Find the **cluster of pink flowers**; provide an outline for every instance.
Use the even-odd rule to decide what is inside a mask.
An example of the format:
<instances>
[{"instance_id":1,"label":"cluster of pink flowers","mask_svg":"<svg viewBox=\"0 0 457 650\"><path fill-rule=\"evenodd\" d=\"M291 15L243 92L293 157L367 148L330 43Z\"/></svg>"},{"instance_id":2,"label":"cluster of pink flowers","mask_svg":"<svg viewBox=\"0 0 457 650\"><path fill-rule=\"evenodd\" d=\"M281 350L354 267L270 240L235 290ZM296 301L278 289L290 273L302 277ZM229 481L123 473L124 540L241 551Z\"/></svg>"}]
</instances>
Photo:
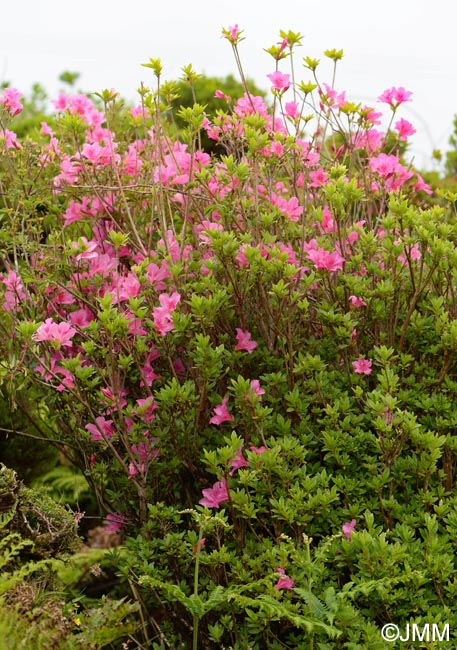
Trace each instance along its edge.
<instances>
[{"instance_id":1,"label":"cluster of pink flowers","mask_svg":"<svg viewBox=\"0 0 457 650\"><path fill-rule=\"evenodd\" d=\"M0 103L7 112L13 117L20 113L23 109L23 106L20 100L23 94L14 88L8 87L3 90L3 93L0 97Z\"/></svg>"},{"instance_id":2,"label":"cluster of pink flowers","mask_svg":"<svg viewBox=\"0 0 457 650\"><path fill-rule=\"evenodd\" d=\"M173 329L173 314L181 298L180 294L174 291L171 296L165 293L161 293L159 296L160 307L155 307L153 310L153 318L154 324L161 335L164 336Z\"/></svg>"},{"instance_id":3,"label":"cluster of pink flowers","mask_svg":"<svg viewBox=\"0 0 457 650\"><path fill-rule=\"evenodd\" d=\"M19 308L20 302L25 299L24 287L20 275L10 269L6 277L0 274L0 281L5 287L4 297L5 301L2 306L3 309L7 311L15 311Z\"/></svg>"},{"instance_id":4,"label":"cluster of pink flowers","mask_svg":"<svg viewBox=\"0 0 457 650\"><path fill-rule=\"evenodd\" d=\"M44 341L48 341L55 343L59 346L63 346L72 347L72 341L71 340L76 333L76 329L72 328L67 322L56 323L53 318L47 318L43 324L37 329L34 335L34 339L38 342Z\"/></svg>"}]
</instances>

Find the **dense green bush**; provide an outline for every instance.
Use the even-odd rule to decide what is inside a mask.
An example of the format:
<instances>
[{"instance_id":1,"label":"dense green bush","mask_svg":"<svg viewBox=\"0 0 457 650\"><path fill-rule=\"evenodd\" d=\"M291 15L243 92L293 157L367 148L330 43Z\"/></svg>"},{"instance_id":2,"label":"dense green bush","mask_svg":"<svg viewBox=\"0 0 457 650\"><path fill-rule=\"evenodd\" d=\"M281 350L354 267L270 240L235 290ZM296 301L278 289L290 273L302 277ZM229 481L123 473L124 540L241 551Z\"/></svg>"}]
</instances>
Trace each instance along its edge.
<instances>
[{"instance_id":1,"label":"dense green bush","mask_svg":"<svg viewBox=\"0 0 457 650\"><path fill-rule=\"evenodd\" d=\"M3 239L9 255L3 274L2 352L10 381L40 392L40 408L34 413L46 422L46 433L85 475L110 528L124 535L125 546L111 555L142 613L138 648L346 648L384 648L383 624L457 624L455 594L456 349L457 224L451 195L435 199L420 174L401 158L412 125L395 116L411 94L403 88L389 88L378 98L393 114L387 134L376 129L379 116L374 108L355 103L316 77L319 61L304 57L309 82L277 69L291 58L302 37L289 31L273 49L272 106L248 92L210 121L200 103L180 110L187 144L173 139L159 60L148 62L158 88L141 90L141 105L127 112L113 90L100 93L103 111L84 95L59 96L54 131L44 126L45 145L18 142L12 130L19 99L12 91L3 97ZM227 155L211 155L198 148L204 131ZM238 58L240 34L236 26L224 32ZM343 53L332 49L324 55L336 65Z\"/></svg>"}]
</instances>

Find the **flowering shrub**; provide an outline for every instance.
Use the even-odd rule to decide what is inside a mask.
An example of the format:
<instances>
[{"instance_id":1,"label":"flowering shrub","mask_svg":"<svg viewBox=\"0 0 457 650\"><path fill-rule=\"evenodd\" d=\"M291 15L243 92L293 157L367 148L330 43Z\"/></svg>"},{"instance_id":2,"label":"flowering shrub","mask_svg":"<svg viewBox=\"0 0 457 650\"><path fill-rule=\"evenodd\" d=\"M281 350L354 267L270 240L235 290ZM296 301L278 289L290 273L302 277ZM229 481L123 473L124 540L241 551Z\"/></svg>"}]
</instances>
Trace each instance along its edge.
<instances>
[{"instance_id":1,"label":"flowering shrub","mask_svg":"<svg viewBox=\"0 0 457 650\"><path fill-rule=\"evenodd\" d=\"M90 482L109 529L124 533L126 553L118 556L118 570L129 578L135 599L141 604L145 647L256 647L383 648L379 630L386 621L453 621L455 554L455 392L457 229L452 201L438 203L419 173L404 161L405 142L414 128L402 118L383 133L377 108L354 103L317 77L318 61L305 56L304 67L312 80L298 82L293 64L287 73L278 68L293 59L302 36L288 31L272 49L271 105L248 91L233 104L220 92L221 109L211 123L200 104L182 110L186 144L177 139L162 90L160 60L150 60L155 89L141 88L141 104L126 111L113 90L100 92L98 105L85 95L57 97L55 127L42 124L42 142L19 141L12 130L21 95L11 89L2 96L2 236L7 253L2 274L2 347L9 381L17 386L17 401L27 386L39 387L43 399L33 412ZM412 94L401 87L385 90L379 98L394 119ZM197 147L202 130L227 153L211 156ZM241 33L237 26L224 30L244 79L238 52ZM343 52L331 49L324 55L336 65Z\"/></svg>"}]
</instances>

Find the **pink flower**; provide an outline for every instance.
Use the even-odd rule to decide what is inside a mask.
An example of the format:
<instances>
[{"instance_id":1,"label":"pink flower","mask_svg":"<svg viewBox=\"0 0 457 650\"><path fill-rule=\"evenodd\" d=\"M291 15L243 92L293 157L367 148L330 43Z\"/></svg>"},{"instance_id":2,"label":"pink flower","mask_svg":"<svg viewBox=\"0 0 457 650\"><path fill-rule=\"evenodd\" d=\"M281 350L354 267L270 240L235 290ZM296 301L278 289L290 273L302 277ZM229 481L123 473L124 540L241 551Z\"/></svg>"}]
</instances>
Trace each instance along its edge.
<instances>
[{"instance_id":1,"label":"pink flower","mask_svg":"<svg viewBox=\"0 0 457 650\"><path fill-rule=\"evenodd\" d=\"M265 394L265 390L260 387L260 383L258 379L254 379L256 380L251 380L250 385L250 389L246 396L246 401L251 402L252 402L252 398L254 394L255 395L259 397L259 401L263 400L262 399L260 395Z\"/></svg>"},{"instance_id":2,"label":"pink flower","mask_svg":"<svg viewBox=\"0 0 457 650\"><path fill-rule=\"evenodd\" d=\"M73 312L69 313L68 317L72 325L76 326L82 329L88 327L94 319L92 312L85 305L84 307Z\"/></svg>"},{"instance_id":3,"label":"pink flower","mask_svg":"<svg viewBox=\"0 0 457 650\"><path fill-rule=\"evenodd\" d=\"M242 447L241 447L237 450L236 454L237 453L236 457L230 462L232 469L229 473L230 477L231 476L235 473L235 471L241 468L246 467L248 466L248 462L244 457L242 453Z\"/></svg>"},{"instance_id":4,"label":"pink flower","mask_svg":"<svg viewBox=\"0 0 457 650\"><path fill-rule=\"evenodd\" d=\"M108 386L100 389L106 401L112 409L112 410L117 411L118 407L123 408L128 404L124 398L129 392L122 387L118 392L111 387L112 386Z\"/></svg>"},{"instance_id":5,"label":"pink flower","mask_svg":"<svg viewBox=\"0 0 457 650\"><path fill-rule=\"evenodd\" d=\"M257 455L261 455L268 449L264 446L258 447L254 446L250 446L249 448L250 450L251 451Z\"/></svg>"},{"instance_id":6,"label":"pink flower","mask_svg":"<svg viewBox=\"0 0 457 650\"><path fill-rule=\"evenodd\" d=\"M363 106L362 110L365 114L365 119L369 122L374 125L378 125L382 123L381 122L380 118L382 117L382 113L380 112L374 111L376 110L371 107L367 106Z\"/></svg>"},{"instance_id":7,"label":"pink flower","mask_svg":"<svg viewBox=\"0 0 457 650\"><path fill-rule=\"evenodd\" d=\"M355 373L360 374L370 375L372 372L372 360L368 360L361 358L356 361L352 361L352 365Z\"/></svg>"},{"instance_id":8,"label":"pink flower","mask_svg":"<svg viewBox=\"0 0 457 650\"><path fill-rule=\"evenodd\" d=\"M376 157L369 158L369 166L372 171L375 172L385 179L387 189L393 191L398 189L403 186L405 182L413 176L413 172L408 170L400 164L398 156L381 153Z\"/></svg>"},{"instance_id":9,"label":"pink flower","mask_svg":"<svg viewBox=\"0 0 457 650\"><path fill-rule=\"evenodd\" d=\"M349 296L349 298L351 302L351 305L355 308L359 308L365 306L366 306L366 302L361 298L354 295Z\"/></svg>"},{"instance_id":10,"label":"pink flower","mask_svg":"<svg viewBox=\"0 0 457 650\"><path fill-rule=\"evenodd\" d=\"M317 269L326 270L332 272L342 269L345 259L336 251L330 252L322 248L317 248L315 249L310 249L306 251L308 256L314 263Z\"/></svg>"},{"instance_id":11,"label":"pink flower","mask_svg":"<svg viewBox=\"0 0 457 650\"><path fill-rule=\"evenodd\" d=\"M153 320L154 324L161 336L164 336L174 328L172 315L167 310L162 307L153 307Z\"/></svg>"},{"instance_id":12,"label":"pink flower","mask_svg":"<svg viewBox=\"0 0 457 650\"><path fill-rule=\"evenodd\" d=\"M239 328L236 328L237 335L236 336L238 342L234 350L242 350L247 351L250 355L254 349L258 347L258 343L252 340L251 339L251 334L249 331L243 330Z\"/></svg>"},{"instance_id":13,"label":"pink flower","mask_svg":"<svg viewBox=\"0 0 457 650\"><path fill-rule=\"evenodd\" d=\"M267 75L272 83L272 91L279 91L286 92L290 86L290 74L285 74L277 70L277 71Z\"/></svg>"},{"instance_id":14,"label":"pink flower","mask_svg":"<svg viewBox=\"0 0 457 650\"><path fill-rule=\"evenodd\" d=\"M166 333L173 330L173 319L172 314L181 298L180 293L174 292L171 296L165 293L159 294L159 300L161 307L153 307L153 318L154 324L161 335L165 337Z\"/></svg>"},{"instance_id":15,"label":"pink flower","mask_svg":"<svg viewBox=\"0 0 457 650\"><path fill-rule=\"evenodd\" d=\"M165 290L166 286L165 282L163 281L171 275L168 270L166 261L164 260L160 267L154 263L149 264L147 268L147 277L148 281L152 284L157 291L161 291Z\"/></svg>"},{"instance_id":16,"label":"pink flower","mask_svg":"<svg viewBox=\"0 0 457 650\"><path fill-rule=\"evenodd\" d=\"M287 102L285 105L285 111L284 115L289 118L293 120L298 120L300 117L300 112L298 108L298 104L296 102L292 101L293 102Z\"/></svg>"},{"instance_id":17,"label":"pink flower","mask_svg":"<svg viewBox=\"0 0 457 650\"><path fill-rule=\"evenodd\" d=\"M223 479L219 482L214 483L213 487L206 489L202 490L203 498L199 500L199 504L205 506L209 508L219 508L221 503L229 499L225 478L221 478Z\"/></svg>"},{"instance_id":18,"label":"pink flower","mask_svg":"<svg viewBox=\"0 0 457 650\"><path fill-rule=\"evenodd\" d=\"M238 43L240 35L241 35L241 31L238 26L238 24L233 25L235 26L229 26L229 28L227 29L223 29L222 32L222 37L226 38L229 42L235 45Z\"/></svg>"},{"instance_id":19,"label":"pink flower","mask_svg":"<svg viewBox=\"0 0 457 650\"><path fill-rule=\"evenodd\" d=\"M138 407L134 412L137 415L142 416L145 422L147 423L153 420L155 416L154 417L153 411L157 409L158 405L154 403L154 399L151 395L146 398L140 398L136 400Z\"/></svg>"},{"instance_id":20,"label":"pink flower","mask_svg":"<svg viewBox=\"0 0 457 650\"><path fill-rule=\"evenodd\" d=\"M380 101L388 104L392 107L395 108L404 102L411 101L412 92L406 91L404 87L392 87L392 88L385 90L378 99Z\"/></svg>"},{"instance_id":21,"label":"pink flower","mask_svg":"<svg viewBox=\"0 0 457 650\"><path fill-rule=\"evenodd\" d=\"M348 540L351 540L351 534L354 529L355 529L356 525L356 521L357 520L353 519L351 520L353 521L344 523L342 527L342 531L345 536Z\"/></svg>"},{"instance_id":22,"label":"pink flower","mask_svg":"<svg viewBox=\"0 0 457 650\"><path fill-rule=\"evenodd\" d=\"M288 200L283 197L274 196L272 202L273 205L277 207L284 214L289 217L290 220L296 222L303 213L303 206L301 206L297 197L292 197Z\"/></svg>"},{"instance_id":23,"label":"pink flower","mask_svg":"<svg viewBox=\"0 0 457 650\"><path fill-rule=\"evenodd\" d=\"M95 419L96 424L86 424L85 429L91 433L91 440L95 442L102 441L107 438L111 437L114 433L113 424L113 420L107 420L101 416Z\"/></svg>"},{"instance_id":24,"label":"pink flower","mask_svg":"<svg viewBox=\"0 0 457 650\"><path fill-rule=\"evenodd\" d=\"M423 191L427 194L429 195L433 194L433 193L430 187L424 180L420 174L416 172L417 180L418 178L417 183L415 187L415 191Z\"/></svg>"},{"instance_id":25,"label":"pink flower","mask_svg":"<svg viewBox=\"0 0 457 650\"><path fill-rule=\"evenodd\" d=\"M346 104L345 91L338 94L336 90L328 85L329 84L324 83L323 85L325 89L325 96L320 90L319 93L323 98L324 102L330 107L333 108L335 107L344 108Z\"/></svg>"},{"instance_id":26,"label":"pink flower","mask_svg":"<svg viewBox=\"0 0 457 650\"><path fill-rule=\"evenodd\" d=\"M412 135L416 133L416 129L412 125L410 122L402 118L395 123L395 129L398 131L400 140L406 140L408 136Z\"/></svg>"},{"instance_id":27,"label":"pink flower","mask_svg":"<svg viewBox=\"0 0 457 650\"><path fill-rule=\"evenodd\" d=\"M401 262L403 266L406 266L408 262L408 258L413 261L421 259L422 255L418 245L417 241L413 246L407 247L405 251L399 255L397 259Z\"/></svg>"},{"instance_id":28,"label":"pink flower","mask_svg":"<svg viewBox=\"0 0 457 650\"><path fill-rule=\"evenodd\" d=\"M20 149L21 147L18 141L17 142L17 137L16 133L7 129L0 129L0 139L4 137L6 148L11 149L11 148Z\"/></svg>"},{"instance_id":29,"label":"pink flower","mask_svg":"<svg viewBox=\"0 0 457 650\"><path fill-rule=\"evenodd\" d=\"M219 425L226 421L233 421L233 416L229 412L226 405L227 405L228 398L224 398L221 405L216 406L214 410L215 415L210 419L209 423Z\"/></svg>"},{"instance_id":30,"label":"pink flower","mask_svg":"<svg viewBox=\"0 0 457 650\"><path fill-rule=\"evenodd\" d=\"M276 571L280 574L280 578L279 578L277 583L275 586L276 589L286 589L291 590L295 586L295 582L293 582L289 576L285 573L284 569L280 568L277 568Z\"/></svg>"},{"instance_id":31,"label":"pink flower","mask_svg":"<svg viewBox=\"0 0 457 650\"><path fill-rule=\"evenodd\" d=\"M9 270L7 277L0 275L0 281L5 285L6 289L4 295L5 301L2 306L3 309L7 311L13 311L17 309L19 304L25 297L24 288L20 277L14 270Z\"/></svg>"},{"instance_id":32,"label":"pink flower","mask_svg":"<svg viewBox=\"0 0 457 650\"><path fill-rule=\"evenodd\" d=\"M170 312L173 312L176 308L181 298L180 293L174 292L171 296L165 293L159 294L159 300L161 307Z\"/></svg>"},{"instance_id":33,"label":"pink flower","mask_svg":"<svg viewBox=\"0 0 457 650\"><path fill-rule=\"evenodd\" d=\"M76 334L76 330L70 326L67 322L55 323L52 318L48 318L36 331L33 338L37 341L49 341L58 343L58 347L63 346L72 347L71 338Z\"/></svg>"},{"instance_id":34,"label":"pink flower","mask_svg":"<svg viewBox=\"0 0 457 650\"><path fill-rule=\"evenodd\" d=\"M309 181L310 179L309 187L315 188L320 187L326 184L328 179L328 174L322 167L316 170L309 173Z\"/></svg>"},{"instance_id":35,"label":"pink flower","mask_svg":"<svg viewBox=\"0 0 457 650\"><path fill-rule=\"evenodd\" d=\"M122 529L126 522L126 516L122 514L118 513L107 514L105 521L105 525L104 528L111 531L118 532Z\"/></svg>"},{"instance_id":36,"label":"pink flower","mask_svg":"<svg viewBox=\"0 0 457 650\"><path fill-rule=\"evenodd\" d=\"M8 87L4 89L2 98L0 96L0 104L8 111L11 116L14 116L21 112L23 108L23 106L19 99L23 95L17 89Z\"/></svg>"}]
</instances>

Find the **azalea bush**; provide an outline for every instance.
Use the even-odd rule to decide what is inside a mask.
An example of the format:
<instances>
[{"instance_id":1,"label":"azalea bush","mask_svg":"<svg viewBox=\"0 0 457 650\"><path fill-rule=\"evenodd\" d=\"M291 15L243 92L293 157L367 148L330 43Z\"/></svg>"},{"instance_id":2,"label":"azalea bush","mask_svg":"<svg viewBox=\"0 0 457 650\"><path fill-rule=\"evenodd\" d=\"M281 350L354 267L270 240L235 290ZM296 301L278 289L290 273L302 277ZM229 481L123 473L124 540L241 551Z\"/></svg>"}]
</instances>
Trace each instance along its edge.
<instances>
[{"instance_id":1,"label":"azalea bush","mask_svg":"<svg viewBox=\"0 0 457 650\"><path fill-rule=\"evenodd\" d=\"M49 438L87 478L109 529L124 535L124 550L112 559L141 610L141 648L384 648L380 630L385 622L457 622L454 610L455 587L455 394L457 230L452 196L438 198L405 158L407 140L415 128L400 115L412 94L401 86L380 92L378 107L351 102L333 81L320 81L319 60L306 56L297 64L301 35L286 31L272 48L271 103L250 92L240 61L238 26L223 31L234 53L246 91L237 101L216 90L221 109L211 121L199 101L177 113L185 126L180 140L170 115L171 97L158 59L148 61L152 88L141 87L139 105L126 111L114 90L103 91L96 97L60 94L52 127L43 121L40 141L20 140L14 132L14 116L21 113L21 93L10 88L3 90L1 126L2 239L6 255L1 280L3 374L14 404L21 404ZM199 149L203 133L219 146L212 155ZM335 69L344 52L327 49L324 59ZM381 129L381 108L388 114L387 128Z\"/></svg>"}]
</instances>

